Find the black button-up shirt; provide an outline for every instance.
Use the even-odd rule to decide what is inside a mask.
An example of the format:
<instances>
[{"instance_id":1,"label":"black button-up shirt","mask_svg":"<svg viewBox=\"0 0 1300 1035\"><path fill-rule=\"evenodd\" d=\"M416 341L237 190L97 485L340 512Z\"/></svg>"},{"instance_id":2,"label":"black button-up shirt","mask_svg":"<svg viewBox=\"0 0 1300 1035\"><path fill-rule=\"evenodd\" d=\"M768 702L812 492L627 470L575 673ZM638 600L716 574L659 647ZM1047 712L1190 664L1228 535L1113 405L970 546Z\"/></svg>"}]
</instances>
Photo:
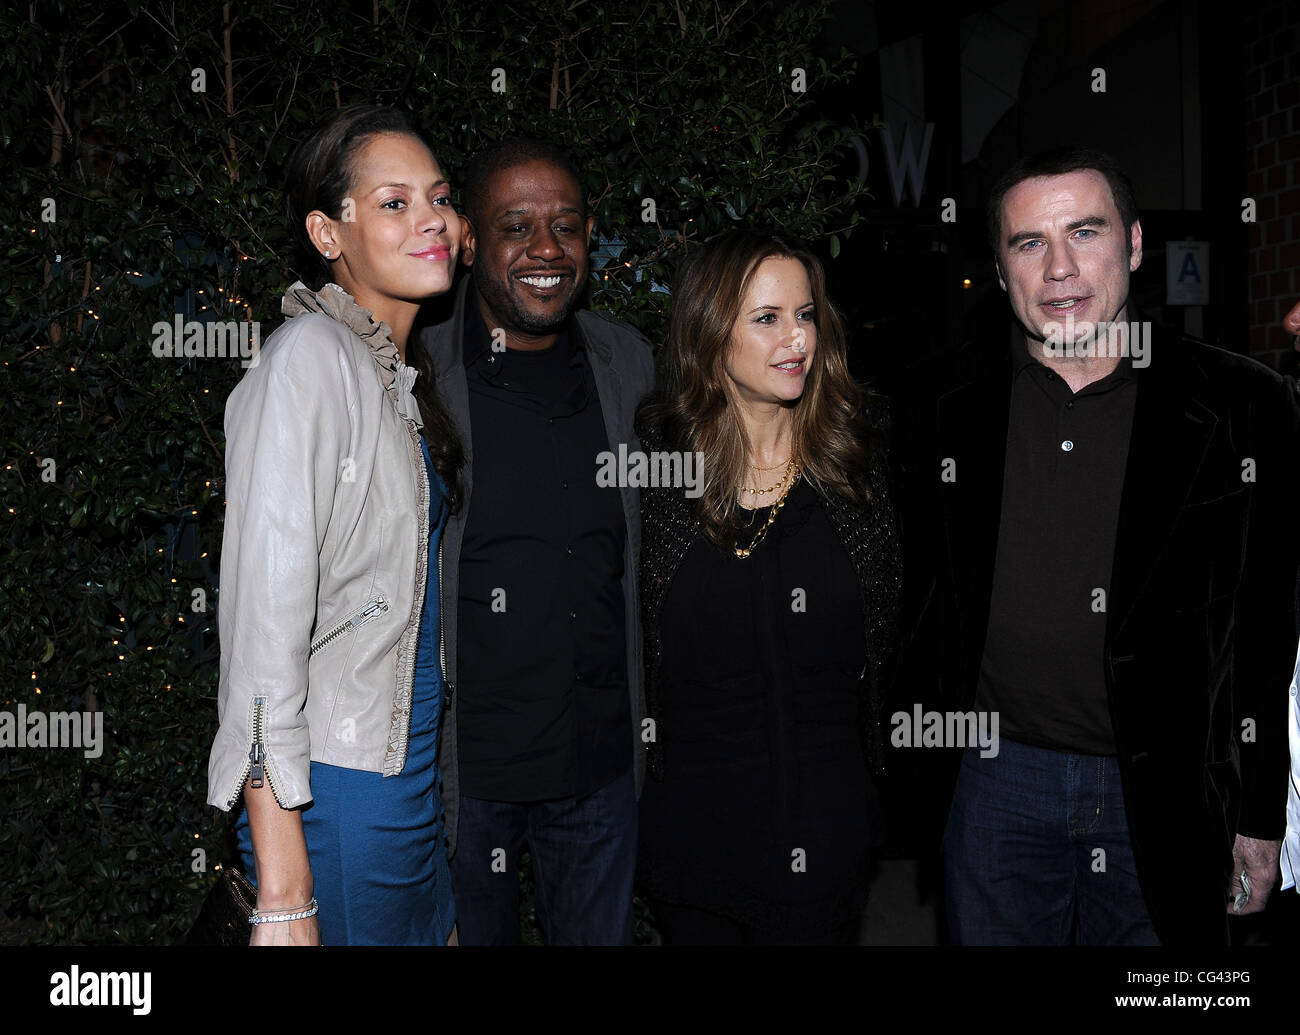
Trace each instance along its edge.
<instances>
[{"instance_id":1,"label":"black button-up shirt","mask_svg":"<svg viewBox=\"0 0 1300 1035\"><path fill-rule=\"evenodd\" d=\"M1106 692L1104 649L1108 599L1118 519L1137 392L1137 372L1126 356L1112 373L1074 393L1060 376L1030 356L1022 335L1016 333L1001 516L988 627L978 687L977 707L999 711L999 735L1031 745L1075 753L1113 756L1116 751Z\"/></svg>"},{"instance_id":2,"label":"black button-up shirt","mask_svg":"<svg viewBox=\"0 0 1300 1035\"><path fill-rule=\"evenodd\" d=\"M458 627L458 744L462 794L495 801L528 801L584 795L605 785L628 770L631 721L628 701L625 614L622 587L626 528L620 492L596 485L597 455L610 447L592 371L575 323L546 351L494 350L473 293L466 306L464 348L471 419L472 483L460 564Z\"/></svg>"}]
</instances>

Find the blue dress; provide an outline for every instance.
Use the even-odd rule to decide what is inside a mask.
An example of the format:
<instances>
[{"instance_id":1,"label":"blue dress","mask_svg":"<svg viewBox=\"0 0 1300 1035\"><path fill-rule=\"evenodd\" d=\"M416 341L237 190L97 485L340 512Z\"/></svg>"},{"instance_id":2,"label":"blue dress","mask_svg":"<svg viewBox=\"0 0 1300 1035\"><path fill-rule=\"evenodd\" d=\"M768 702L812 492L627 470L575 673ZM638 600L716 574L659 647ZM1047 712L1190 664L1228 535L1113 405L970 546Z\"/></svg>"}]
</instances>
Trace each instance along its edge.
<instances>
[{"instance_id":1,"label":"blue dress","mask_svg":"<svg viewBox=\"0 0 1300 1035\"><path fill-rule=\"evenodd\" d=\"M437 561L438 545L448 513L444 486L434 469L422 435L421 446L431 488L428 580L418 639L411 707L411 722L405 766L399 775L383 778L381 774L310 762L310 781L313 800L302 812L322 940L325 945L445 945L455 919L437 753L444 690L439 653L440 610ZM250 880L257 883L246 809L241 811L236 827L239 849Z\"/></svg>"}]
</instances>

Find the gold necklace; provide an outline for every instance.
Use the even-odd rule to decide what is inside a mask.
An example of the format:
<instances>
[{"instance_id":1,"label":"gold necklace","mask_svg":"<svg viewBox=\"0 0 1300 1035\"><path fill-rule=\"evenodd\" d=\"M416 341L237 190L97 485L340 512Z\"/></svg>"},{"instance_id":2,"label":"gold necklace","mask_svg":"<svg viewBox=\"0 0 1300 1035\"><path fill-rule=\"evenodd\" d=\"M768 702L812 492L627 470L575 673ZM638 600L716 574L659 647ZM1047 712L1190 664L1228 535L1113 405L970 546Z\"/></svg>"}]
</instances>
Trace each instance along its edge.
<instances>
[{"instance_id":1,"label":"gold necklace","mask_svg":"<svg viewBox=\"0 0 1300 1035\"><path fill-rule=\"evenodd\" d=\"M783 506L788 496L788 489L774 504L767 520L748 547L744 548L737 546L733 547L736 557L740 559L747 559L763 540ZM795 467L790 480L791 488L799 475L798 469Z\"/></svg>"},{"instance_id":2,"label":"gold necklace","mask_svg":"<svg viewBox=\"0 0 1300 1035\"><path fill-rule=\"evenodd\" d=\"M771 467L762 467L752 464L748 464L748 468L759 471L769 471L776 470L783 467L788 467L793 457L791 456L787 461L779 463Z\"/></svg>"},{"instance_id":3,"label":"gold necklace","mask_svg":"<svg viewBox=\"0 0 1300 1035\"><path fill-rule=\"evenodd\" d=\"M793 469L792 461L788 460L785 465L787 469L786 472L778 482L767 488L762 489L755 487L747 487L742 485L741 489L741 493L747 492L757 496L765 495L783 488L790 480Z\"/></svg>"}]
</instances>

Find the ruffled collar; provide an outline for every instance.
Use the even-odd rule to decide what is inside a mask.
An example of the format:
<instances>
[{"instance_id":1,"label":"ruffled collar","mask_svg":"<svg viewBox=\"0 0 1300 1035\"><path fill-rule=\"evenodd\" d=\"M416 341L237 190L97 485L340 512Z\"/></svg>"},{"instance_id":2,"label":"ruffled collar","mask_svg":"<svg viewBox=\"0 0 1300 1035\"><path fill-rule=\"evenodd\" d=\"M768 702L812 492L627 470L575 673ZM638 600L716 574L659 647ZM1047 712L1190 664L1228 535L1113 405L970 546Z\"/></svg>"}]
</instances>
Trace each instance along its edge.
<instances>
[{"instance_id":1,"label":"ruffled collar","mask_svg":"<svg viewBox=\"0 0 1300 1035\"><path fill-rule=\"evenodd\" d=\"M401 415L413 421L418 429L423 426L418 404L411 392L420 371L403 363L391 338L391 330L385 321L376 322L371 312L358 304L351 295L335 283L328 283L318 292L313 291L299 280L289 288L282 300L282 314L290 318L309 312L317 312L329 316L349 329L366 344L379 369L380 379Z\"/></svg>"}]
</instances>

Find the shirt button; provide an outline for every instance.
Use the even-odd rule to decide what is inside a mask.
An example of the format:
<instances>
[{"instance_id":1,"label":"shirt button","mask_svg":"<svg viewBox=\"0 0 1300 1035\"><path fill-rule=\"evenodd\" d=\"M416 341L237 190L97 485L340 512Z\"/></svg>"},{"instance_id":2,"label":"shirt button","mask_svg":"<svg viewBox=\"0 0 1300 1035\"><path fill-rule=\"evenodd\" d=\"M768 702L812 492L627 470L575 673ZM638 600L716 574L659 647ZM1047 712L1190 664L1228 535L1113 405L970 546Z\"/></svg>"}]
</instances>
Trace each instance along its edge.
<instances>
[{"instance_id":1,"label":"shirt button","mask_svg":"<svg viewBox=\"0 0 1300 1035\"><path fill-rule=\"evenodd\" d=\"M573 555L573 549L570 545L570 547L566 547L566 553L569 557Z\"/></svg>"},{"instance_id":2,"label":"shirt button","mask_svg":"<svg viewBox=\"0 0 1300 1035\"><path fill-rule=\"evenodd\" d=\"M554 418L548 418L548 424L553 425L554 423Z\"/></svg>"},{"instance_id":3,"label":"shirt button","mask_svg":"<svg viewBox=\"0 0 1300 1035\"><path fill-rule=\"evenodd\" d=\"M1066 410L1073 409L1074 405L1074 401L1067 401L1065 406Z\"/></svg>"},{"instance_id":4,"label":"shirt button","mask_svg":"<svg viewBox=\"0 0 1300 1035\"><path fill-rule=\"evenodd\" d=\"M567 491L568 486L568 482L566 481L562 481L561 484L562 489L566 489Z\"/></svg>"},{"instance_id":5,"label":"shirt button","mask_svg":"<svg viewBox=\"0 0 1300 1035\"><path fill-rule=\"evenodd\" d=\"M571 620L576 620L576 611L569 611L569 616Z\"/></svg>"},{"instance_id":6,"label":"shirt button","mask_svg":"<svg viewBox=\"0 0 1300 1035\"><path fill-rule=\"evenodd\" d=\"M1067 440L1062 441L1061 446L1062 450L1067 452L1071 451L1074 447L1073 441L1067 439Z\"/></svg>"}]
</instances>

